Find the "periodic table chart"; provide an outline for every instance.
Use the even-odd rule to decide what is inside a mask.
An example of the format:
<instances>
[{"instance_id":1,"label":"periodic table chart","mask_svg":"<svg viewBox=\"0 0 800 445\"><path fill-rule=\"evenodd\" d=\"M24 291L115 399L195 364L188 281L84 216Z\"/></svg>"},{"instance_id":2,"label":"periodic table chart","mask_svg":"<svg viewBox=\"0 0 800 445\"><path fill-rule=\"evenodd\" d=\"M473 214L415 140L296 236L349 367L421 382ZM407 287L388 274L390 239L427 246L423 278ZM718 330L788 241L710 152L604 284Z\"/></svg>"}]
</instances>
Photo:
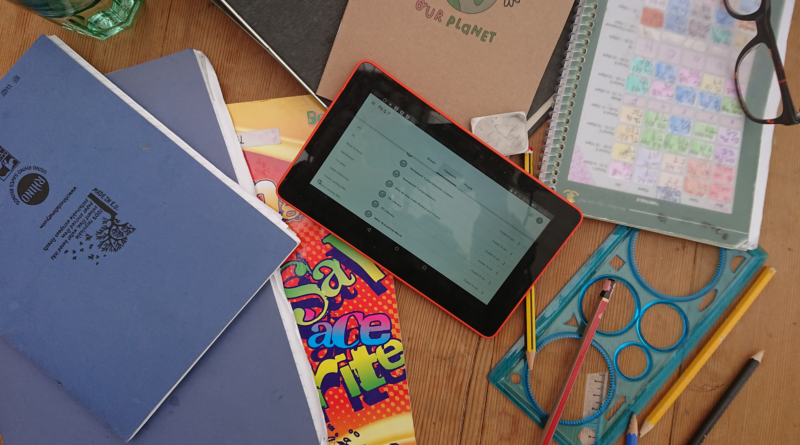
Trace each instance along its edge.
<instances>
[{"instance_id":1,"label":"periodic table chart","mask_svg":"<svg viewBox=\"0 0 800 445\"><path fill-rule=\"evenodd\" d=\"M568 177L571 181L638 195L637 202L658 206L660 200L732 214L745 117L738 101L734 77L736 57L756 32L753 22L739 22L728 14L721 0L609 0L598 41L591 75L588 84ZM749 67L741 67L740 72L747 74Z\"/></svg>"}]
</instances>

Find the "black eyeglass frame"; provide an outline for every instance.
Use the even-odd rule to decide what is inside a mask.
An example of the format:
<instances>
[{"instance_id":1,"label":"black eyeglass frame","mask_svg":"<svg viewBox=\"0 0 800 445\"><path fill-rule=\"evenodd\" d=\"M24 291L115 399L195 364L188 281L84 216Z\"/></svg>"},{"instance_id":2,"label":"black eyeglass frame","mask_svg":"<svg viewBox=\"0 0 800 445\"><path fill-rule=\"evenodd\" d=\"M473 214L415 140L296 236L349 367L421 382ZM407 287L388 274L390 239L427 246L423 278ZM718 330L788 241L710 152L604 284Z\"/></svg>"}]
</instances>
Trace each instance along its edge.
<instances>
[{"instance_id":1,"label":"black eyeglass frame","mask_svg":"<svg viewBox=\"0 0 800 445\"><path fill-rule=\"evenodd\" d=\"M724 0L724 4L729 14L734 18L741 21L751 21L755 23L757 28L757 34L743 49L737 59L735 70L735 80L737 88L737 93L740 104L744 112L751 120L760 124L772 124L793 125L800 124L800 116L794 106L787 84L784 67L780 55L772 26L770 21L771 15L771 0L762 0L759 9L749 14L739 14L731 7L728 0ZM764 44L769 49L777 77L782 98L782 114L774 119L762 119L755 116L748 110L741 92L742 90L739 83L739 67L745 57L760 44Z\"/></svg>"}]
</instances>

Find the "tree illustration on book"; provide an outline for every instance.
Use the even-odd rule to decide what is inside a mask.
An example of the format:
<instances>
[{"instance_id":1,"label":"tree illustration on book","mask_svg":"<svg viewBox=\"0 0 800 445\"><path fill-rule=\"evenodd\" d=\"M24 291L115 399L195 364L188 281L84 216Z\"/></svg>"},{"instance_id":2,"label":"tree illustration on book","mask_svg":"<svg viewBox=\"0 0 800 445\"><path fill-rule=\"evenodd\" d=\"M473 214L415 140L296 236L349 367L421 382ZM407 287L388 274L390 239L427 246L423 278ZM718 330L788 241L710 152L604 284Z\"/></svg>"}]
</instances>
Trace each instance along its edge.
<instances>
[{"instance_id":1,"label":"tree illustration on book","mask_svg":"<svg viewBox=\"0 0 800 445\"><path fill-rule=\"evenodd\" d=\"M95 234L96 241L99 248L104 252L117 252L126 244L129 235L136 230L130 223L122 223L117 218L117 213L97 197L90 193L89 198L110 216L102 218L102 226Z\"/></svg>"},{"instance_id":2,"label":"tree illustration on book","mask_svg":"<svg viewBox=\"0 0 800 445\"><path fill-rule=\"evenodd\" d=\"M101 250L105 252L115 252L121 249L127 241L128 237L136 229L128 223L122 223L114 216L102 219L103 223L101 227L96 233L96 239Z\"/></svg>"}]
</instances>

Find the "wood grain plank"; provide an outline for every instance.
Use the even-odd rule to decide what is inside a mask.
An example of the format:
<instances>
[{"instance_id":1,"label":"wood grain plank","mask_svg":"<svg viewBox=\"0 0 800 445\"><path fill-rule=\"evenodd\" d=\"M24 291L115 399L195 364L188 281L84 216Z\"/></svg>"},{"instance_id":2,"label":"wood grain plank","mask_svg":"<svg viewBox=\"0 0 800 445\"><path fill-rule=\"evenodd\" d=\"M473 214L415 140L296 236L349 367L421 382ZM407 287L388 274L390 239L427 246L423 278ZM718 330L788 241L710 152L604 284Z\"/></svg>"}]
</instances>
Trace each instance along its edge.
<instances>
[{"instance_id":1,"label":"wood grain plank","mask_svg":"<svg viewBox=\"0 0 800 445\"><path fill-rule=\"evenodd\" d=\"M493 356L495 339L480 338L478 345L471 374L469 388L462 425L460 443L465 445L480 444L482 439L482 435L486 410L486 402L490 385L487 376L493 365Z\"/></svg>"},{"instance_id":2,"label":"wood grain plank","mask_svg":"<svg viewBox=\"0 0 800 445\"><path fill-rule=\"evenodd\" d=\"M418 440L422 443L454 443L459 437L474 359L479 337L458 321L437 308L431 302L400 283L398 290L398 301L404 346L408 358L407 367L415 428Z\"/></svg>"},{"instance_id":3,"label":"wood grain plank","mask_svg":"<svg viewBox=\"0 0 800 445\"><path fill-rule=\"evenodd\" d=\"M684 444L746 359L760 348L768 349L763 363L704 443L709 444L794 443L800 429L800 407L796 402L800 384L795 371L800 361L800 349L795 346L800 340L800 300L794 297L800 278L800 202L796 199L800 170L800 127L776 127L761 242L779 273L669 413L647 437L648 445ZM524 331L524 309L518 308L498 336L490 340L482 339L409 288L398 283L397 292L417 440L419 444L525 444L539 439L542 430L486 381L486 375ZM229 103L305 94L299 83L243 31L208 0L150 0L133 28L104 42L71 33L9 3L0 1L0 73L4 73L40 34L56 34L103 73L121 69L187 48L195 48L206 53L216 70L226 99ZM680 293L703 287L714 253L703 245L654 235L640 257L645 274L657 287ZM548 303L614 228L612 224L587 220L537 283L537 313ZM791 89L800 95L800 52L790 43L800 41L800 31L795 27L791 32L786 68ZM642 414L642 419L678 376L677 371ZM540 129L531 139L531 146L540 151L545 129ZM665 334L676 327L664 322Z\"/></svg>"}]
</instances>

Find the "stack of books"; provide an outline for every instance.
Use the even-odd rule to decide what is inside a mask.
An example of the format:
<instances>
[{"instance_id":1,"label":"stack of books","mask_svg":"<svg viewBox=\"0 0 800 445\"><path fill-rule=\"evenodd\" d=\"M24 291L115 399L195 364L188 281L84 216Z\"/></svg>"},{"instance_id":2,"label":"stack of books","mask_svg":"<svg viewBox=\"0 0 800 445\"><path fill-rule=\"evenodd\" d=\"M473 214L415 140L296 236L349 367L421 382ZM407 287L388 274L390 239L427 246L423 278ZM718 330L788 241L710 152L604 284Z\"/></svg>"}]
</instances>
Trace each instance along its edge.
<instances>
[{"instance_id":1,"label":"stack of books","mask_svg":"<svg viewBox=\"0 0 800 445\"><path fill-rule=\"evenodd\" d=\"M40 37L2 79L0 134L0 264L2 287L0 299L0 430L7 445L35 443L87 444L264 443L318 444L327 442L322 413L311 370L277 270L300 242L277 213L258 200L212 68L201 52L188 50L104 77L56 37Z\"/></svg>"}]
</instances>

